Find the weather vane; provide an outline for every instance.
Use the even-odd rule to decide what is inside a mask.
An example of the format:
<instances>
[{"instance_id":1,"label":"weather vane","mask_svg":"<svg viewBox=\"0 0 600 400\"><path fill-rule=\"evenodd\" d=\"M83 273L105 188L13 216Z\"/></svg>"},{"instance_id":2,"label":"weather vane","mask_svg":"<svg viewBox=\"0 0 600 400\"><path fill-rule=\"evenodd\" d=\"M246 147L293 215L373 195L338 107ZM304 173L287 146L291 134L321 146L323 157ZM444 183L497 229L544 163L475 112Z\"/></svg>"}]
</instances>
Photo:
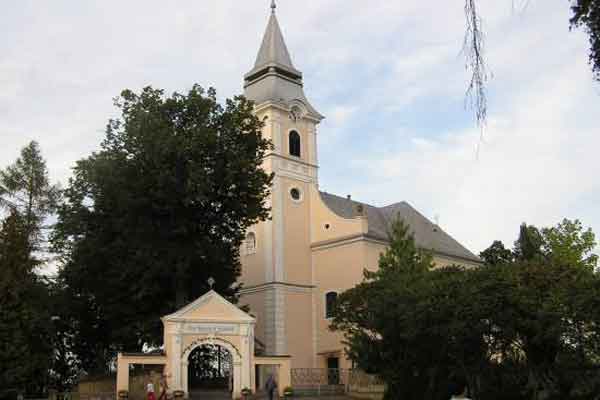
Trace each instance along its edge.
<instances>
[{"instance_id":1,"label":"weather vane","mask_svg":"<svg viewBox=\"0 0 600 400\"><path fill-rule=\"evenodd\" d=\"M209 277L207 281L208 285L209 285L210 289L212 289L216 281L215 280L213 277Z\"/></svg>"},{"instance_id":2,"label":"weather vane","mask_svg":"<svg viewBox=\"0 0 600 400\"><path fill-rule=\"evenodd\" d=\"M270 6L272 10L272 13L275 13L276 7L276 5L275 0L272 0L271 2L271 6Z\"/></svg>"}]
</instances>

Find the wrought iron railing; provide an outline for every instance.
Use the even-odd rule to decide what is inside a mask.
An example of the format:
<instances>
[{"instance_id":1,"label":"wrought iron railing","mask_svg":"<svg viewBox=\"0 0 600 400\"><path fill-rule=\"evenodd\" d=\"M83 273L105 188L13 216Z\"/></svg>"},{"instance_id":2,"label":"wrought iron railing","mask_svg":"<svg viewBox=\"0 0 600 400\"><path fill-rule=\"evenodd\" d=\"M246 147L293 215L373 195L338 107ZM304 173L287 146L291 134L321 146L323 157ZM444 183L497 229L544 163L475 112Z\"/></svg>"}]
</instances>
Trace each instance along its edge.
<instances>
[{"instance_id":1,"label":"wrought iron railing","mask_svg":"<svg viewBox=\"0 0 600 400\"><path fill-rule=\"evenodd\" d=\"M385 391L385 384L379 376L365 373L360 370L352 370L349 375L347 388L346 386L347 393L360 397L366 396L370 398L382 398Z\"/></svg>"},{"instance_id":2,"label":"wrought iron railing","mask_svg":"<svg viewBox=\"0 0 600 400\"><path fill-rule=\"evenodd\" d=\"M348 378L350 370L342 369L310 368L297 368L291 370L291 376L292 386L295 392L301 393L305 392L315 393L319 395L324 394L338 394L347 392Z\"/></svg>"},{"instance_id":3,"label":"wrought iron railing","mask_svg":"<svg viewBox=\"0 0 600 400\"><path fill-rule=\"evenodd\" d=\"M314 394L321 395L325 394L356 393L370 393L374 394L383 393L385 386L381 378L375 375L367 374L360 370L313 368L297 368L291 370L292 385L295 391L299 393Z\"/></svg>"}]
</instances>

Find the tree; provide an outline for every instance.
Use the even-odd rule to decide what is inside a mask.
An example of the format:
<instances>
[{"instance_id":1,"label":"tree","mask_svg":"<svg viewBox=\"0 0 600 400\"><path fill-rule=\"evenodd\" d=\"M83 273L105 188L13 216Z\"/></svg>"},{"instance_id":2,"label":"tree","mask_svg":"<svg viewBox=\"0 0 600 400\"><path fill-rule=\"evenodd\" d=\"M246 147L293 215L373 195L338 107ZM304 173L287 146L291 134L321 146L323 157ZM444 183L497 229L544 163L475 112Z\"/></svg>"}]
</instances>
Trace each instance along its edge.
<instances>
[{"instance_id":1,"label":"tree","mask_svg":"<svg viewBox=\"0 0 600 400\"><path fill-rule=\"evenodd\" d=\"M574 266L579 266L593 271L597 267L598 256L592 252L596 245L595 235L589 227L586 231L579 220L572 221L565 219L554 227L542 229L542 235L543 239L542 250L554 264Z\"/></svg>"},{"instance_id":2,"label":"tree","mask_svg":"<svg viewBox=\"0 0 600 400\"><path fill-rule=\"evenodd\" d=\"M60 198L60 190L58 186L50 183L45 161L42 156L37 142L32 141L22 149L20 157L11 165L4 170L0 170L0 206L19 213L24 220L32 252L40 250L40 245L43 239L42 234L44 219L54 212Z\"/></svg>"},{"instance_id":3,"label":"tree","mask_svg":"<svg viewBox=\"0 0 600 400\"><path fill-rule=\"evenodd\" d=\"M395 224L388 250L381 256L379 270L365 273L364 281L339 296L331 327L344 333L348 356L364 371L380 375L386 384L385 399L449 399L447 389L454 379L466 379L469 384L471 397L475 399L507 399L596 398L600 385L600 277L584 263L591 258L586 250L592 243L590 236L580 225L564 221L553 228L539 229L525 224L521 226L520 257L509 257L508 268L488 268L466 269L456 266L433 270L427 257L415 250L414 242L401 222ZM494 250L500 250L503 257L509 256L504 247L495 242Z\"/></svg>"},{"instance_id":4,"label":"tree","mask_svg":"<svg viewBox=\"0 0 600 400\"><path fill-rule=\"evenodd\" d=\"M429 289L426 279L427 271L433 267L431 256L418 249L405 224L400 221L392 226L390 238L391 242L389 248L380 258L378 270L374 272L364 271L364 282L339 295L331 328L344 332L349 355L363 370L381 375L387 384L386 399L404 398L412 399L417 391L427 389L422 385L408 385L400 383L413 380L413 372L421 367L424 361L432 361L431 356L427 359L412 357L416 353L406 351L409 346L417 345L421 349L429 348L434 351L439 348L433 340L427 340L426 333L425 319L420 317L426 314L427 304L419 302L416 293L423 293ZM411 329L403 329L406 325L411 325Z\"/></svg>"},{"instance_id":5,"label":"tree","mask_svg":"<svg viewBox=\"0 0 600 400\"><path fill-rule=\"evenodd\" d=\"M71 293L76 314L73 318L78 350L83 365L87 370L104 368L116 351L140 351L144 344L160 344L162 330L160 318L208 290L207 279L212 276L216 281L215 289L235 301L238 287L235 283L240 271L239 250L247 228L270 215L266 201L272 177L263 171L261 164L270 144L261 134L262 122L253 114L253 104L242 97L227 100L223 107L217 102L214 88L206 92L196 84L186 95L176 93L166 98L163 91L147 87L138 94L125 89L115 103L122 113L120 118L109 121L101 150L78 162L65 193L66 203L61 207L53 243L62 255L60 278Z\"/></svg>"},{"instance_id":6,"label":"tree","mask_svg":"<svg viewBox=\"0 0 600 400\"><path fill-rule=\"evenodd\" d=\"M572 27L583 27L589 35L590 47L590 51L589 60L596 78L596 79L600 81L600 1L596 0L571 0L573 16L570 21Z\"/></svg>"},{"instance_id":7,"label":"tree","mask_svg":"<svg viewBox=\"0 0 600 400\"><path fill-rule=\"evenodd\" d=\"M0 372L0 387L11 388L40 394L45 387L48 369L52 359L52 347L49 339L51 331L48 305L48 293L46 285L33 271L38 262L32 257L29 234L30 230L30 222L13 209L0 228L0 364L2 368Z\"/></svg>"},{"instance_id":8,"label":"tree","mask_svg":"<svg viewBox=\"0 0 600 400\"><path fill-rule=\"evenodd\" d=\"M531 261L541 256L542 256L542 250L543 238L538 228L523 223L520 227L519 237L514 244L514 255L517 260L524 261Z\"/></svg>"},{"instance_id":9,"label":"tree","mask_svg":"<svg viewBox=\"0 0 600 400\"><path fill-rule=\"evenodd\" d=\"M511 250L505 248L504 244L500 241L494 241L491 246L486 249L480 253L480 258L484 261L486 265L492 265L492 266L508 264L513 261L513 254Z\"/></svg>"},{"instance_id":10,"label":"tree","mask_svg":"<svg viewBox=\"0 0 600 400\"><path fill-rule=\"evenodd\" d=\"M0 207L8 213L0 226L0 362L3 367L0 373L0 386L39 393L45 390L48 379L48 373L52 360L52 334L50 314L50 300L47 282L35 274L36 269L44 262L39 256L44 241L43 224L45 220L54 209L59 198L59 190L57 186L50 184L45 162L36 142L30 142L22 151L18 159L4 170L0 170Z\"/></svg>"}]
</instances>

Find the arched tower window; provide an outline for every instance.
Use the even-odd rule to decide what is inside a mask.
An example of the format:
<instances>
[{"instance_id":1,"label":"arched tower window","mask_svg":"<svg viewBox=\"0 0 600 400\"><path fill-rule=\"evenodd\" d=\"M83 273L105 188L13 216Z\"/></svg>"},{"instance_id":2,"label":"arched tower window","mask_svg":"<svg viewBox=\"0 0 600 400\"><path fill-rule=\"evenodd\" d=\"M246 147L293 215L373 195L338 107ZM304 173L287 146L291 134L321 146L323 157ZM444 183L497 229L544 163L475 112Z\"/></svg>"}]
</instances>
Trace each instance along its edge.
<instances>
[{"instance_id":1,"label":"arched tower window","mask_svg":"<svg viewBox=\"0 0 600 400\"><path fill-rule=\"evenodd\" d=\"M290 155L298 157L301 157L301 139L299 133L296 131L291 131L289 135L289 151Z\"/></svg>"},{"instance_id":2,"label":"arched tower window","mask_svg":"<svg viewBox=\"0 0 600 400\"><path fill-rule=\"evenodd\" d=\"M249 232L246 236L245 242L246 250L246 254L252 254L256 253L256 236L253 232Z\"/></svg>"},{"instance_id":3,"label":"arched tower window","mask_svg":"<svg viewBox=\"0 0 600 400\"><path fill-rule=\"evenodd\" d=\"M325 294L326 306L325 314L326 318L330 318L333 317L333 312L336 305L338 294L335 292L329 292Z\"/></svg>"}]
</instances>

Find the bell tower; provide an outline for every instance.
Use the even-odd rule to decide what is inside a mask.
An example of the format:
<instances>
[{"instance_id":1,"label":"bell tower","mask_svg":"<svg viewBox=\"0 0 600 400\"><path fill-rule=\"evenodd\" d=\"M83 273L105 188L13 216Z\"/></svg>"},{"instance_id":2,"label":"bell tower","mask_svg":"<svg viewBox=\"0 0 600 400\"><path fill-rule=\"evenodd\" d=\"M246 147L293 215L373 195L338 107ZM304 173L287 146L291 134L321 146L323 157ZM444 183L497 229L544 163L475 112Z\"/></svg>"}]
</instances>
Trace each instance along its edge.
<instances>
[{"instance_id":1,"label":"bell tower","mask_svg":"<svg viewBox=\"0 0 600 400\"><path fill-rule=\"evenodd\" d=\"M311 105L304 93L302 73L294 67L276 15L276 6L273 0L268 24L253 68L244 77L244 89L246 97L255 102L255 113L264 122L263 135L272 141L274 148L264 159L263 168L268 173L274 173L274 179L268 204L271 208L271 219L257 225L252 232L256 247L255 254L242 256L242 280L246 289L242 290L243 301L248 301L251 307L257 310L258 321L257 338L263 341L267 353L275 355L291 354L300 365L312 365L313 348L295 348L297 342L309 342L305 339L312 336L312 291L314 287L310 242L310 193L318 188L317 126L324 117ZM297 318L299 313L294 310L301 308L306 318L306 332L290 332L286 327L290 318ZM300 340L295 335L303 335L305 340Z\"/></svg>"},{"instance_id":2,"label":"bell tower","mask_svg":"<svg viewBox=\"0 0 600 400\"><path fill-rule=\"evenodd\" d=\"M265 135L273 142L275 149L272 155L282 157L297 165L289 169L297 175L316 183L317 175L316 127L324 117L311 105L304 94L302 73L294 67L280 28L275 12L276 6L273 0L271 6L271 13L265 33L253 69L244 76L244 88L246 97L256 102L256 114L266 122ZM292 131L296 132L301 137L298 144L296 135L289 136ZM302 165L307 168L293 168Z\"/></svg>"}]
</instances>

